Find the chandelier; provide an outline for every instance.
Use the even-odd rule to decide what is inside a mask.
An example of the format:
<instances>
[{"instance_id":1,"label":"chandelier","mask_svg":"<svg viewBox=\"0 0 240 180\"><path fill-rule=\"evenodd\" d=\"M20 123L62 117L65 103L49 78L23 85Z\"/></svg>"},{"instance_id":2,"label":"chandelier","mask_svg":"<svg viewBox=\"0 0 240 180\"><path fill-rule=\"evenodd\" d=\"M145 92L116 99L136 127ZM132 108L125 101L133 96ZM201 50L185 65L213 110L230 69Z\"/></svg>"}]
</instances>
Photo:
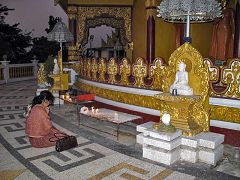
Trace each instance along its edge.
<instances>
[{"instance_id":1,"label":"chandelier","mask_svg":"<svg viewBox=\"0 0 240 180\"><path fill-rule=\"evenodd\" d=\"M157 16L162 18L166 21L173 22L186 22L189 15L190 20L194 22L206 22L211 21L217 18L222 16L221 11L221 4L219 3L215 0L163 0L158 7L158 14Z\"/></svg>"},{"instance_id":2,"label":"chandelier","mask_svg":"<svg viewBox=\"0 0 240 180\"><path fill-rule=\"evenodd\" d=\"M206 22L211 21L217 18L222 16L221 6L220 2L219 4L216 0L163 0L157 8L157 12L158 12L157 16L162 18L166 21L171 22L186 22L186 28L185 37L183 38L184 42L188 42L191 43L190 30L190 21L199 23L202 22Z\"/></svg>"}]
</instances>

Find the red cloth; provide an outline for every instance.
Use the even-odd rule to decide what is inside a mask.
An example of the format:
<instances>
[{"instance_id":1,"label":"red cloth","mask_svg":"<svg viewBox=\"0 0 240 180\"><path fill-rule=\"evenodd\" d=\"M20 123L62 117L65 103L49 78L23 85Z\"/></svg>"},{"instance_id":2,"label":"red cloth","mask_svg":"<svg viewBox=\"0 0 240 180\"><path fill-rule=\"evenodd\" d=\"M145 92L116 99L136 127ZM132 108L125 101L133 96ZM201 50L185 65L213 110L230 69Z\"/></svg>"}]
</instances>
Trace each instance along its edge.
<instances>
[{"instance_id":1,"label":"red cloth","mask_svg":"<svg viewBox=\"0 0 240 180\"><path fill-rule=\"evenodd\" d=\"M25 131L28 137L42 137L47 135L50 133L50 129L53 127L52 123L48 114L48 110L46 109L41 105L35 105L32 109L26 121L26 127Z\"/></svg>"},{"instance_id":2,"label":"red cloth","mask_svg":"<svg viewBox=\"0 0 240 180\"><path fill-rule=\"evenodd\" d=\"M28 137L30 142L33 147L40 148L46 147L55 146L56 142L50 142L49 139L56 136L53 135L56 133L63 133L57 129L53 126L49 116L48 113L49 112L48 109L39 104L40 105L35 105L32 109L29 115L26 120L26 127L25 132Z\"/></svg>"},{"instance_id":3,"label":"red cloth","mask_svg":"<svg viewBox=\"0 0 240 180\"><path fill-rule=\"evenodd\" d=\"M51 128L50 133L48 135L38 138L33 137L29 137L30 144L34 147L37 148L41 148L55 146L56 144L57 138L53 135L56 133L57 133L57 137L62 138L65 136L62 134L61 135L62 132L54 128ZM51 142L50 140L51 138Z\"/></svg>"},{"instance_id":4,"label":"red cloth","mask_svg":"<svg viewBox=\"0 0 240 180\"><path fill-rule=\"evenodd\" d=\"M76 101L91 101L95 99L95 94L84 94L82 95L78 95L76 99L78 100Z\"/></svg>"}]
</instances>

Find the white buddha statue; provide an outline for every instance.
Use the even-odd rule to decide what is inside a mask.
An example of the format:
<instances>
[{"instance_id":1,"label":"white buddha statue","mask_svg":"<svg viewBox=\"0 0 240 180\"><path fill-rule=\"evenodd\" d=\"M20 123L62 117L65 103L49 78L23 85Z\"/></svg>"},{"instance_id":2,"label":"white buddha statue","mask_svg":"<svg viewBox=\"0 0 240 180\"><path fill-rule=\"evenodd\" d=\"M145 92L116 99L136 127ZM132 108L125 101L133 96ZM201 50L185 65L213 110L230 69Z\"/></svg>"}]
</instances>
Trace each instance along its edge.
<instances>
[{"instance_id":1,"label":"white buddha statue","mask_svg":"<svg viewBox=\"0 0 240 180\"><path fill-rule=\"evenodd\" d=\"M182 62L181 61L178 65L178 71L177 71L174 83L170 86L170 93L172 93L173 89L176 89L177 90L177 94L180 95L193 95L193 90L188 84L188 72L184 69L186 69L186 64Z\"/></svg>"},{"instance_id":2,"label":"white buddha statue","mask_svg":"<svg viewBox=\"0 0 240 180\"><path fill-rule=\"evenodd\" d=\"M59 74L59 68L58 63L56 57L54 60L54 65L53 74L56 74L54 75Z\"/></svg>"}]
</instances>

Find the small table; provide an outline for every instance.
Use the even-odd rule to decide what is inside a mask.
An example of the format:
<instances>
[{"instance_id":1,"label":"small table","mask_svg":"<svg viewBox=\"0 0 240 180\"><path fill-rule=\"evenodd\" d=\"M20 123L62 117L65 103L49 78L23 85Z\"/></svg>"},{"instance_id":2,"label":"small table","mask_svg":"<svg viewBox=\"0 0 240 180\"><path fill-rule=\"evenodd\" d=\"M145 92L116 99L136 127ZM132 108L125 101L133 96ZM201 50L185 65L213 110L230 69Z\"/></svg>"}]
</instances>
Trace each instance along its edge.
<instances>
[{"instance_id":1,"label":"small table","mask_svg":"<svg viewBox=\"0 0 240 180\"><path fill-rule=\"evenodd\" d=\"M80 122L81 120L80 115L84 115L98 119L98 120L110 122L117 125L117 135L95 128L82 124L81 125L97 130L102 132L116 136L117 136L117 141L119 137L119 126L124 123L133 121L138 119L142 119L143 122L143 118L140 116L138 116L121 112L116 111L108 109L102 108L100 108L98 112L92 112L91 109L86 113L80 113L82 112L78 111L78 123L80 127Z\"/></svg>"}]
</instances>

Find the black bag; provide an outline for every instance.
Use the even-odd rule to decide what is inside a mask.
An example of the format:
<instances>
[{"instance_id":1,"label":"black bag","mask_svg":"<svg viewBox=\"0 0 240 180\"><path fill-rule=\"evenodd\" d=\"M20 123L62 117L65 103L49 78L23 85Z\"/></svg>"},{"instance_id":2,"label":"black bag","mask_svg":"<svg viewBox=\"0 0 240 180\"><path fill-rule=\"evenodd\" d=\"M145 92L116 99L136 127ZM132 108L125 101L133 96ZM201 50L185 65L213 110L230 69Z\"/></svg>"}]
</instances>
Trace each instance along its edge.
<instances>
[{"instance_id":1,"label":"black bag","mask_svg":"<svg viewBox=\"0 0 240 180\"><path fill-rule=\"evenodd\" d=\"M62 138L58 137L60 136L55 135L59 133L55 133L54 136L57 138L56 143L55 149L58 153L59 152L73 148L78 146L78 144L77 140L75 136L72 136L64 134L63 133L64 137ZM51 141L50 139L52 138L50 138L49 141Z\"/></svg>"}]
</instances>

